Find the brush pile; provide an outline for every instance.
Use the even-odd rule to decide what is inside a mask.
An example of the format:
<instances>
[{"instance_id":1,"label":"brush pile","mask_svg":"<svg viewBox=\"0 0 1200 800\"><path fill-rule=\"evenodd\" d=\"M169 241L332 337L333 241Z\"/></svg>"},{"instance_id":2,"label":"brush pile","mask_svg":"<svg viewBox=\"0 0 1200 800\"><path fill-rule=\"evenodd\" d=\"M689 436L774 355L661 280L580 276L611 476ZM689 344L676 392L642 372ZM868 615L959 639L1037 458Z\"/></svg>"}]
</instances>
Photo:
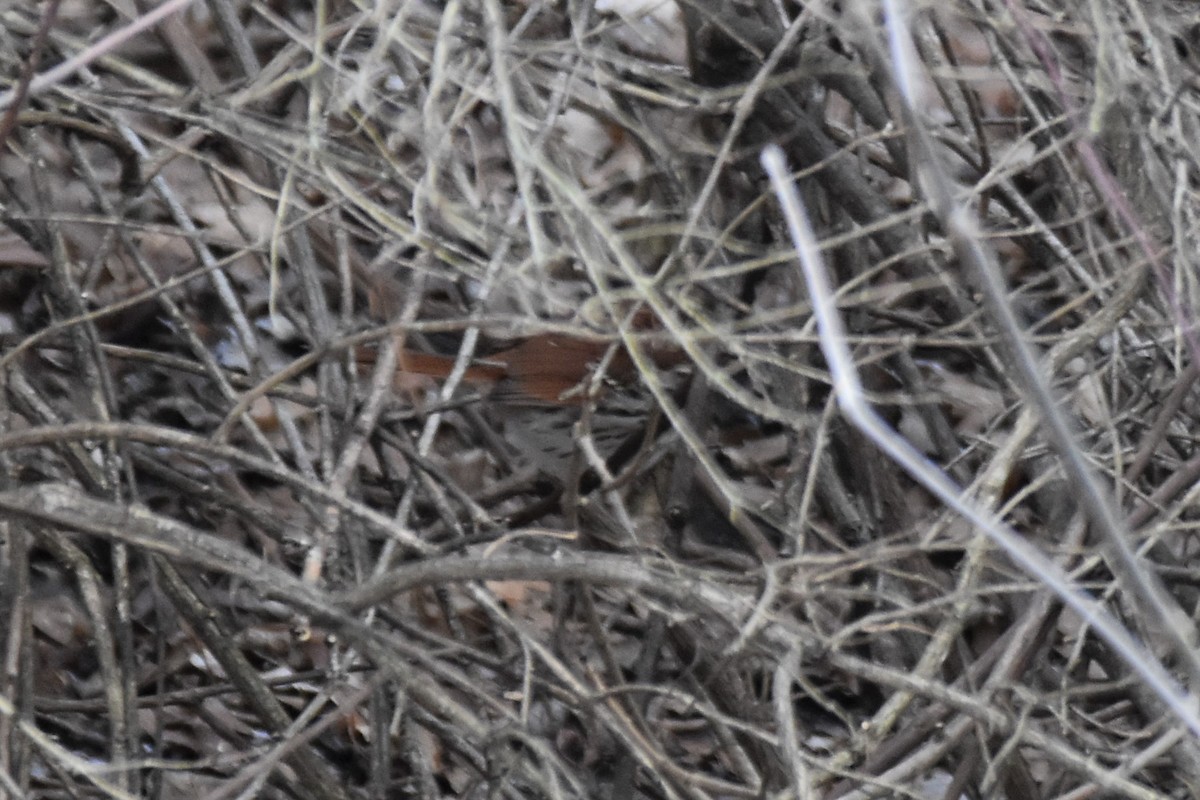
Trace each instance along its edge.
<instances>
[{"instance_id":1,"label":"brush pile","mask_svg":"<svg viewBox=\"0 0 1200 800\"><path fill-rule=\"evenodd\" d=\"M154 10L150 1L0 3L0 795L16 797L373 798L1183 798L1200 796L1200 738L1091 623L899 468L841 413L786 220L759 161L764 146L779 145L818 237L866 399L898 435L1110 613L1140 642L1135 658L1197 686L1192 615L1200 600L1196 512L1200 277L1200 17L1189 2L977 0L938 4L772 0L324 0L199 0L119 43L108 38ZM1054 438L1012 343L1019 334L1031 348L1035 377L1069 419L1070 445ZM1130 557L1115 546L1071 461L1086 465ZM1017 328L995 311L980 264L1001 280Z\"/></svg>"}]
</instances>

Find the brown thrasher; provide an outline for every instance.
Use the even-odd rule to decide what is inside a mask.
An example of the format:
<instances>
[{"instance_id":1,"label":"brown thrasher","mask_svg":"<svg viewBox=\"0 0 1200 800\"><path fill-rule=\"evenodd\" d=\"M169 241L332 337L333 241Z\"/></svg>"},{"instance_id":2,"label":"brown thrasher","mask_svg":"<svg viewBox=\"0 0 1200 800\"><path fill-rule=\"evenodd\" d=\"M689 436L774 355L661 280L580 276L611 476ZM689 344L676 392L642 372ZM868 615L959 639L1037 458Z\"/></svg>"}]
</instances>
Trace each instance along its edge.
<instances>
[{"instance_id":1,"label":"brown thrasher","mask_svg":"<svg viewBox=\"0 0 1200 800\"><path fill-rule=\"evenodd\" d=\"M545 333L532 336L507 349L473 361L466 369L464 382L491 390L489 394L506 401L555 406L577 406L581 404L587 388L585 384L610 347L607 342L554 333ZM416 351L405 347L398 356L398 374L417 375L440 379L448 377L455 362L455 357ZM635 374L628 354L622 349L615 354L605 375L618 382L629 382Z\"/></svg>"},{"instance_id":2,"label":"brown thrasher","mask_svg":"<svg viewBox=\"0 0 1200 800\"><path fill-rule=\"evenodd\" d=\"M610 348L610 342L555 333L534 334L511 347L473 361L464 372L464 382L483 388L501 411L508 440L535 465L547 473L560 476L575 451L574 426L587 395L588 383ZM628 353L622 346L609 361L605 372L606 386L591 416L593 441L602 457L608 458L644 424L648 406L634 401L619 388L632 382L638 374ZM443 380L452 372L455 357L403 348L398 357L397 380L419 376ZM660 345L647 346L652 360L664 369L683 360L677 348ZM358 353L360 363L372 363L375 352L367 350Z\"/></svg>"}]
</instances>

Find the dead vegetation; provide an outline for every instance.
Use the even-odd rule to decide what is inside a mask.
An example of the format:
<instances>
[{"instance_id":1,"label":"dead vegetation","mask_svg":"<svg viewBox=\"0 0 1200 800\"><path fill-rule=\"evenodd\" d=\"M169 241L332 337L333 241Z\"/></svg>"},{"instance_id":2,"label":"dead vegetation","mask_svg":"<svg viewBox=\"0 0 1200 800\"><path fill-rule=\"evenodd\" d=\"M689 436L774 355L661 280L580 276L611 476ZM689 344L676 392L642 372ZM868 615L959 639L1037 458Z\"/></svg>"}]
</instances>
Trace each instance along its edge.
<instances>
[{"instance_id":1,"label":"dead vegetation","mask_svg":"<svg viewBox=\"0 0 1200 800\"><path fill-rule=\"evenodd\" d=\"M1194 679L1195 566L1196 264L1200 19L1187 3L965 1L908 8L919 73L916 118L905 115L881 5L874 2L427 0L201 0L116 47L105 39L151 10L149 1L0 3L0 336L0 461L0 797L74 797L1152 798L1200 796L1198 740L1094 629L896 466L840 414L792 241L758 158L769 143L783 148L834 279L848 343L872 406L906 439L1112 612L1182 683ZM1067 451L1048 432L964 245L993 254L1043 377L1071 419L1074 443ZM1070 468L1071 453L1096 474L1133 561L1114 553ZM956 240L928 176L936 161L979 231Z\"/></svg>"}]
</instances>

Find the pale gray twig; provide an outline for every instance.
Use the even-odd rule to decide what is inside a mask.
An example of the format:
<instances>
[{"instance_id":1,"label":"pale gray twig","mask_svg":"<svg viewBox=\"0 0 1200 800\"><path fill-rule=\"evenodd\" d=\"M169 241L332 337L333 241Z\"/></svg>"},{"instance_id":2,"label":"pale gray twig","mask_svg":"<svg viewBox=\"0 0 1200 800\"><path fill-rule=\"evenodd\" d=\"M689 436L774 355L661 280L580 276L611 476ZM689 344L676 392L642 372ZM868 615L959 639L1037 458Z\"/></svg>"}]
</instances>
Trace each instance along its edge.
<instances>
[{"instance_id":1,"label":"pale gray twig","mask_svg":"<svg viewBox=\"0 0 1200 800\"><path fill-rule=\"evenodd\" d=\"M834 296L818 246L796 188L790 181L783 153L778 147L767 147L761 159L783 209L811 297L822 351L828 363L837 400L847 417L884 452L934 495L975 525L1004 550L1015 563L1057 594L1096 631L1196 735L1200 737L1200 718L1193 700L1165 669L1101 604L1076 587L1061 569L992 512L975 504L935 465L885 423L868 402L846 342L847 335L837 311Z\"/></svg>"},{"instance_id":2,"label":"pale gray twig","mask_svg":"<svg viewBox=\"0 0 1200 800\"><path fill-rule=\"evenodd\" d=\"M124 27L115 31L63 62L33 78L28 87L27 96L31 97L57 84L94 61L108 54L142 31L158 23L168 16L181 10L190 4L193 0L169 0L164 4L134 20ZM16 98L15 90L10 90L0 94L0 111L5 110Z\"/></svg>"}]
</instances>

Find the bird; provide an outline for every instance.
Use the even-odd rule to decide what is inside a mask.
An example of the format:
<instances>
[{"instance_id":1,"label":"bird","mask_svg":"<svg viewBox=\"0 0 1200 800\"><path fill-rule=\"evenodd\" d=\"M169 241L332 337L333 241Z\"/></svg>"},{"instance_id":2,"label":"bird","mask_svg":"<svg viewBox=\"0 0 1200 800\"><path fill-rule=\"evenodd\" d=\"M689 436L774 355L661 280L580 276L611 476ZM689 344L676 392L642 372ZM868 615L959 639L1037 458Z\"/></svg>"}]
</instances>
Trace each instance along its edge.
<instances>
[{"instance_id":1,"label":"bird","mask_svg":"<svg viewBox=\"0 0 1200 800\"><path fill-rule=\"evenodd\" d=\"M586 397L586 383L611 346L608 342L556 333L541 333L524 339L513 346L484 357L475 359L467 367L462 379L467 383L486 390L489 396L501 400L551 406L580 406ZM452 356L418 351L411 348L402 348L398 356L398 373L445 380L450 374L457 359ZM632 380L635 375L632 361L622 347L616 352L606 371L606 377L621 384Z\"/></svg>"},{"instance_id":2,"label":"bird","mask_svg":"<svg viewBox=\"0 0 1200 800\"><path fill-rule=\"evenodd\" d=\"M618 346L605 362L613 343L603 339L550 332L528 336L513 345L469 362L463 374L463 381L480 390L487 397L494 416L501 420L509 443L544 474L561 477L576 452L575 425L581 418L584 404L595 402L588 416L589 432L598 453L607 460L644 432L650 405L638 392L636 367L625 346ZM397 383L411 387L414 378L446 379L456 364L455 356L421 351L408 346L401 348L397 358ZM647 343L646 351L659 368L668 369L684 360L680 349L660 343ZM602 390L594 396L589 391L593 374L604 365ZM374 363L375 350L361 348L356 355L361 365Z\"/></svg>"},{"instance_id":3,"label":"bird","mask_svg":"<svg viewBox=\"0 0 1200 800\"><path fill-rule=\"evenodd\" d=\"M602 337L555 332L541 332L524 338L508 348L474 359L467 366L462 379L467 383L487 390L490 397L511 402L579 407L587 400L587 385L596 369L604 364L604 379L609 385L626 386L636 381L638 371L625 345L619 343L611 357L604 362L614 342ZM400 347L397 360L398 377L423 376L439 380L449 377L457 360L455 356L426 352L410 347ZM681 348L672 342L648 336L642 346L650 361L659 369L667 370L684 362L686 358ZM633 316L632 327L641 334L656 330L653 315L644 310ZM360 365L368 366L374 363L375 349L364 346L355 354Z\"/></svg>"}]
</instances>

